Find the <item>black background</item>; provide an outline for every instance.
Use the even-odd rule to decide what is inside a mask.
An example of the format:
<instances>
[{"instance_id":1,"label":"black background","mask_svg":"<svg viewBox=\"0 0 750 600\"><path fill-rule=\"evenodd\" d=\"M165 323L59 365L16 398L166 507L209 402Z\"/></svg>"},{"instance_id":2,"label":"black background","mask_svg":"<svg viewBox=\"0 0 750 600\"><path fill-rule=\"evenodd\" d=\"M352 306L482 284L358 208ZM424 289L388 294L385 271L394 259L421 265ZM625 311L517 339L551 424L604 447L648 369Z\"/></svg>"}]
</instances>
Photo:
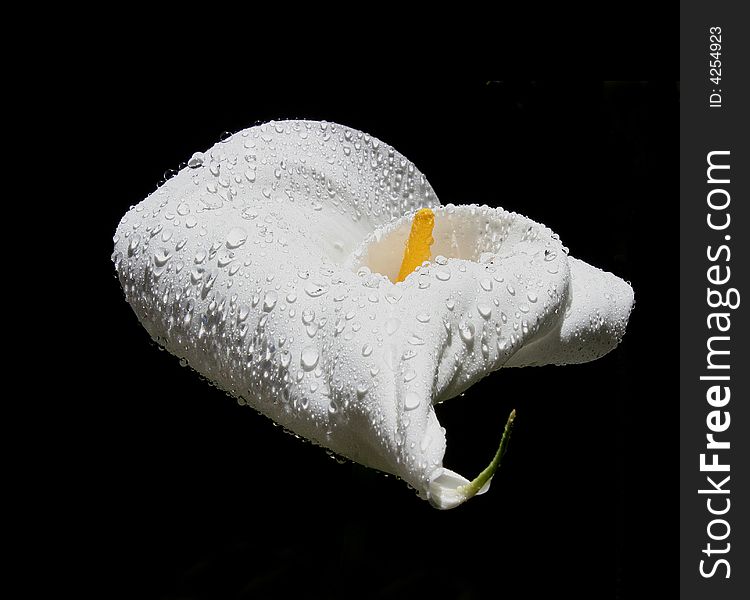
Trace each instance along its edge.
<instances>
[{"instance_id":1,"label":"black background","mask_svg":"<svg viewBox=\"0 0 750 600\"><path fill-rule=\"evenodd\" d=\"M677 357L663 340L677 340L677 320L664 310L677 301L676 232L679 90L675 78L645 82L408 79L399 84L337 84L323 77L310 81L227 78L225 85L206 85L200 76L182 77L122 61L113 75L99 82L90 100L107 134L98 143L118 184L105 186L96 200L96 319L107 327L86 377L107 395L92 394L86 412L96 425L86 453L81 511L95 526L94 549L97 575L104 597L197 599L250 598L439 598L544 597L651 598L655 583L677 577L677 399L658 390L656 383L672 377ZM490 204L519 212L552 227L575 256L633 282L637 303L622 345L603 359L586 365L499 371L437 409L448 438L446 465L471 477L486 465L495 449L508 412L515 407L519 414L509 451L487 494L447 513L432 509L401 482L353 464L338 464L321 449L291 437L253 410L239 406L154 346L126 303L109 260L114 230L122 215L154 189L165 171L212 145L224 131L234 131L274 118L328 119L373 134L408 156L430 180L441 202Z\"/></svg>"}]
</instances>

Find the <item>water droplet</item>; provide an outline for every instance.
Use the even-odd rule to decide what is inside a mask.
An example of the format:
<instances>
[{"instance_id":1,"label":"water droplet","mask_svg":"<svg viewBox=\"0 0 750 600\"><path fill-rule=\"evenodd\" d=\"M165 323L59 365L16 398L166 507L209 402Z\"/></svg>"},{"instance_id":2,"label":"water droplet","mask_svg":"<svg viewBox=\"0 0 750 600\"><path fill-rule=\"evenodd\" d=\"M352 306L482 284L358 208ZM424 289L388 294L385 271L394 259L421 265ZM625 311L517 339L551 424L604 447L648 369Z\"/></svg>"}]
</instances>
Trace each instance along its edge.
<instances>
[{"instance_id":1,"label":"water droplet","mask_svg":"<svg viewBox=\"0 0 750 600\"><path fill-rule=\"evenodd\" d=\"M421 399L419 395L416 392L410 391L406 393L404 400L404 407L407 411L416 409L420 405Z\"/></svg>"},{"instance_id":2,"label":"water droplet","mask_svg":"<svg viewBox=\"0 0 750 600\"><path fill-rule=\"evenodd\" d=\"M291 292L289 293L288 293L286 297L286 301L291 304L292 304L296 301L297 297L295 293Z\"/></svg>"},{"instance_id":3,"label":"water droplet","mask_svg":"<svg viewBox=\"0 0 750 600\"><path fill-rule=\"evenodd\" d=\"M451 276L451 274L449 270L444 268L439 268L435 270L435 275L438 280L445 281L449 280Z\"/></svg>"},{"instance_id":4,"label":"water droplet","mask_svg":"<svg viewBox=\"0 0 750 600\"><path fill-rule=\"evenodd\" d=\"M369 384L366 382L360 382L357 386L356 390L358 397L362 397L368 393L369 389Z\"/></svg>"},{"instance_id":5,"label":"water droplet","mask_svg":"<svg viewBox=\"0 0 750 600\"><path fill-rule=\"evenodd\" d=\"M266 312L270 312L275 306L277 302L278 295L275 291L271 290L266 293L263 306L263 310Z\"/></svg>"},{"instance_id":6,"label":"water droplet","mask_svg":"<svg viewBox=\"0 0 750 600\"><path fill-rule=\"evenodd\" d=\"M239 247L245 243L247 239L247 234L242 228L236 227L231 229L227 236L226 241L226 246L230 249L234 249Z\"/></svg>"},{"instance_id":7,"label":"water droplet","mask_svg":"<svg viewBox=\"0 0 750 600\"><path fill-rule=\"evenodd\" d=\"M202 166L204 162L204 156L202 152L195 152L189 160L187 164L188 168L194 169Z\"/></svg>"},{"instance_id":8,"label":"water droplet","mask_svg":"<svg viewBox=\"0 0 750 600\"><path fill-rule=\"evenodd\" d=\"M217 265L221 268L225 267L233 261L234 257L234 253L227 251L222 251L218 253L217 260Z\"/></svg>"},{"instance_id":9,"label":"water droplet","mask_svg":"<svg viewBox=\"0 0 750 600\"><path fill-rule=\"evenodd\" d=\"M164 248L159 248L154 254L154 262L157 267L161 267L165 265L171 257L171 252Z\"/></svg>"},{"instance_id":10,"label":"water droplet","mask_svg":"<svg viewBox=\"0 0 750 600\"><path fill-rule=\"evenodd\" d=\"M439 265L446 265L448 261L448 260L444 255L439 255L435 258L435 262Z\"/></svg>"},{"instance_id":11,"label":"water droplet","mask_svg":"<svg viewBox=\"0 0 750 600\"><path fill-rule=\"evenodd\" d=\"M483 318L488 319L490 318L492 310L491 306L488 304L482 303L477 304L477 309L479 313Z\"/></svg>"},{"instance_id":12,"label":"water droplet","mask_svg":"<svg viewBox=\"0 0 750 600\"><path fill-rule=\"evenodd\" d=\"M369 344L365 344L362 348L362 354L364 357L368 357L372 354L373 350L372 346Z\"/></svg>"},{"instance_id":13,"label":"water droplet","mask_svg":"<svg viewBox=\"0 0 750 600\"><path fill-rule=\"evenodd\" d=\"M287 349L283 349L280 353L280 363L282 367L286 369L289 365L291 361L291 352Z\"/></svg>"},{"instance_id":14,"label":"water droplet","mask_svg":"<svg viewBox=\"0 0 750 600\"><path fill-rule=\"evenodd\" d=\"M462 320L459 324L459 329L460 335L463 341L467 344L469 344L473 341L475 329L473 324Z\"/></svg>"},{"instance_id":15,"label":"water droplet","mask_svg":"<svg viewBox=\"0 0 750 600\"><path fill-rule=\"evenodd\" d=\"M203 249L199 249L196 253L194 257L194 262L197 264L201 264L205 259L207 255L207 252Z\"/></svg>"},{"instance_id":16,"label":"water droplet","mask_svg":"<svg viewBox=\"0 0 750 600\"><path fill-rule=\"evenodd\" d=\"M302 368L306 371L310 371L314 369L317 365L319 358L319 353L317 348L313 346L308 346L303 349L301 355L301 364Z\"/></svg>"},{"instance_id":17,"label":"water droplet","mask_svg":"<svg viewBox=\"0 0 750 600\"><path fill-rule=\"evenodd\" d=\"M508 293L514 296L515 294L515 290L513 286L509 283L508 283L506 287Z\"/></svg>"},{"instance_id":18,"label":"water droplet","mask_svg":"<svg viewBox=\"0 0 750 600\"><path fill-rule=\"evenodd\" d=\"M314 298L319 297L325 294L328 290L327 286L315 283L311 283L305 286L305 291L309 296Z\"/></svg>"},{"instance_id":19,"label":"water droplet","mask_svg":"<svg viewBox=\"0 0 750 600\"><path fill-rule=\"evenodd\" d=\"M455 303L454 299L451 298L446 301L446 307L450 310L452 311L455 307Z\"/></svg>"},{"instance_id":20,"label":"water droplet","mask_svg":"<svg viewBox=\"0 0 750 600\"><path fill-rule=\"evenodd\" d=\"M405 382L409 382L413 380L416 376L416 372L414 369L408 368L404 373L404 380Z\"/></svg>"},{"instance_id":21,"label":"water droplet","mask_svg":"<svg viewBox=\"0 0 750 600\"><path fill-rule=\"evenodd\" d=\"M393 288L389 290L386 294L386 299L391 303L395 303L399 301L402 297L403 293L400 289L394 286Z\"/></svg>"},{"instance_id":22,"label":"water droplet","mask_svg":"<svg viewBox=\"0 0 750 600\"><path fill-rule=\"evenodd\" d=\"M385 326L386 334L391 335L396 332L400 325L399 319L395 318L391 318L386 321Z\"/></svg>"},{"instance_id":23,"label":"water droplet","mask_svg":"<svg viewBox=\"0 0 750 600\"><path fill-rule=\"evenodd\" d=\"M524 304L520 304L518 308L523 313L528 313L529 311L530 310L528 305Z\"/></svg>"},{"instance_id":24,"label":"water droplet","mask_svg":"<svg viewBox=\"0 0 750 600\"><path fill-rule=\"evenodd\" d=\"M426 323L430 321L430 317L429 313L425 312L424 312L417 314L417 320L422 323Z\"/></svg>"},{"instance_id":25,"label":"water droplet","mask_svg":"<svg viewBox=\"0 0 750 600\"><path fill-rule=\"evenodd\" d=\"M314 320L315 316L315 312L311 309L304 309L301 314L302 320L305 325L309 324Z\"/></svg>"},{"instance_id":26,"label":"water droplet","mask_svg":"<svg viewBox=\"0 0 750 600\"><path fill-rule=\"evenodd\" d=\"M185 222L186 228L190 229L196 226L198 222L196 218L192 215L191 215L186 218Z\"/></svg>"},{"instance_id":27,"label":"water droplet","mask_svg":"<svg viewBox=\"0 0 750 600\"><path fill-rule=\"evenodd\" d=\"M538 297L535 293L531 292L530 291L527 295L528 300L532 303L536 303L538 299Z\"/></svg>"},{"instance_id":28,"label":"water droplet","mask_svg":"<svg viewBox=\"0 0 750 600\"><path fill-rule=\"evenodd\" d=\"M487 278L485 278L480 281L480 285L483 290L488 292L492 290L493 289L493 285L491 280Z\"/></svg>"},{"instance_id":29,"label":"water droplet","mask_svg":"<svg viewBox=\"0 0 750 600\"><path fill-rule=\"evenodd\" d=\"M184 216L190 213L190 208L188 204L184 203L180 203L177 208L177 213L182 216Z\"/></svg>"},{"instance_id":30,"label":"water droplet","mask_svg":"<svg viewBox=\"0 0 750 600\"><path fill-rule=\"evenodd\" d=\"M141 240L141 236L138 234L134 234L131 239L128 246L128 255L131 256L134 254Z\"/></svg>"}]
</instances>

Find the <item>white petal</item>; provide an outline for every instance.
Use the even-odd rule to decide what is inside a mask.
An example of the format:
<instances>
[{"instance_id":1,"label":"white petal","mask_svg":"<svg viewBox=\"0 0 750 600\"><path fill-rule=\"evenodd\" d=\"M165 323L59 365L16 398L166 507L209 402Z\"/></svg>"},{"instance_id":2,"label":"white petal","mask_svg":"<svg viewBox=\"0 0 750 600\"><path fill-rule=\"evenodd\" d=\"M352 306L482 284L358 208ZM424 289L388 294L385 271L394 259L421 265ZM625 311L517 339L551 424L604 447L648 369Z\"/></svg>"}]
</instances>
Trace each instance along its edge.
<instances>
[{"instance_id":1,"label":"white petal","mask_svg":"<svg viewBox=\"0 0 750 600\"><path fill-rule=\"evenodd\" d=\"M509 360L506 366L520 366L582 363L597 359L606 354L617 346L624 335L627 323L634 304L634 293L630 284L612 274L593 267L582 261L571 257L569 261L570 269L570 279L567 302L564 314L554 329L541 339L524 347Z\"/></svg>"},{"instance_id":2,"label":"white petal","mask_svg":"<svg viewBox=\"0 0 750 600\"><path fill-rule=\"evenodd\" d=\"M285 121L247 129L214 146L128 213L118 227L113 258L128 301L153 338L221 388L300 435L356 461L401 477L439 508L452 508L484 489L465 492L466 479L442 467L446 441L434 411L434 404L456 395L500 366L588 360L609 350L620 338L632 303L632 291L619 280L567 257L557 237L547 228L514 213L479 206L440 207L428 182L408 160L387 145L356 130L326 123ZM389 278L398 270L413 211L422 206L435 207L434 261L396 285Z\"/></svg>"}]
</instances>

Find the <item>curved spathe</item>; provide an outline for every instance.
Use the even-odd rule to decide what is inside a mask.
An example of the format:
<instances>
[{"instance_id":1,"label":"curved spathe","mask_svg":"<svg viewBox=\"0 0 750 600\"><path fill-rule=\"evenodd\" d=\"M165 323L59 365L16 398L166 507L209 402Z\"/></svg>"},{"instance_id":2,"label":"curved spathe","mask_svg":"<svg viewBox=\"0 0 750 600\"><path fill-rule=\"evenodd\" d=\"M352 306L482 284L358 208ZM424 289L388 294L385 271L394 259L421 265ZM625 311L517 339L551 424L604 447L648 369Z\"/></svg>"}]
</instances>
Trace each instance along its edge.
<instances>
[{"instance_id":1,"label":"curved spathe","mask_svg":"<svg viewBox=\"0 0 750 600\"><path fill-rule=\"evenodd\" d=\"M440 206L428 181L405 157L372 136L335 124L285 120L247 129L192 157L189 166L128 212L118 227L113 258L128 301L153 338L227 392L300 435L356 461L401 477L439 508L451 508L488 487L494 469L482 486L468 493L465 478L442 467L446 439L434 411L434 404L456 395L499 367L590 361L613 348L623 334L632 304L632 290L622 280L568 257L557 236L547 228L517 214L481 206ZM392 283L414 211L431 206L435 214L433 258L400 283Z\"/></svg>"}]
</instances>

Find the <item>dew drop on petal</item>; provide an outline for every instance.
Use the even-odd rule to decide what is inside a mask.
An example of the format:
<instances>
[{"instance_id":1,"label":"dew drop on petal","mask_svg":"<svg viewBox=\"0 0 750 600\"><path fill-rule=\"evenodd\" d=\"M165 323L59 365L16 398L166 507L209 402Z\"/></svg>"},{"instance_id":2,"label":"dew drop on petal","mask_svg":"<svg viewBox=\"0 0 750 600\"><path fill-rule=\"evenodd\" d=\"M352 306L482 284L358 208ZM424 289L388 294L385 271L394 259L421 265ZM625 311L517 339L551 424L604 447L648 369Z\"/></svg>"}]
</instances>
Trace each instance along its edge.
<instances>
[{"instance_id":1,"label":"dew drop on petal","mask_svg":"<svg viewBox=\"0 0 750 600\"><path fill-rule=\"evenodd\" d=\"M138 247L142 237L138 234L134 234L131 239L128 246L128 253L131 257Z\"/></svg>"},{"instance_id":2,"label":"dew drop on petal","mask_svg":"<svg viewBox=\"0 0 750 600\"><path fill-rule=\"evenodd\" d=\"M399 301L403 294L400 289L395 287L388 291L386 295L386 299L391 303L395 303Z\"/></svg>"},{"instance_id":3,"label":"dew drop on petal","mask_svg":"<svg viewBox=\"0 0 750 600\"><path fill-rule=\"evenodd\" d=\"M195 152L188 161L187 166L192 169L195 169L202 166L204 162L204 156L202 152Z\"/></svg>"},{"instance_id":4,"label":"dew drop on petal","mask_svg":"<svg viewBox=\"0 0 750 600\"><path fill-rule=\"evenodd\" d=\"M305 286L305 292L311 297L316 298L321 296L325 294L328 290L327 286L315 283L311 283Z\"/></svg>"},{"instance_id":5,"label":"dew drop on petal","mask_svg":"<svg viewBox=\"0 0 750 600\"><path fill-rule=\"evenodd\" d=\"M246 242L247 238L247 234L242 228L236 227L231 229L227 236L226 241L226 246L231 249L238 248Z\"/></svg>"},{"instance_id":6,"label":"dew drop on petal","mask_svg":"<svg viewBox=\"0 0 750 600\"><path fill-rule=\"evenodd\" d=\"M421 400L420 396L416 392L410 391L406 393L404 400L404 408L407 410L413 410L417 408L420 404Z\"/></svg>"},{"instance_id":7,"label":"dew drop on petal","mask_svg":"<svg viewBox=\"0 0 750 600\"><path fill-rule=\"evenodd\" d=\"M484 303L480 303L477 305L477 309L480 315L485 319L489 319L491 315L492 309L490 305Z\"/></svg>"},{"instance_id":8,"label":"dew drop on petal","mask_svg":"<svg viewBox=\"0 0 750 600\"><path fill-rule=\"evenodd\" d=\"M275 306L277 302L278 297L276 292L271 290L266 293L263 306L263 310L266 312L270 312Z\"/></svg>"},{"instance_id":9,"label":"dew drop on petal","mask_svg":"<svg viewBox=\"0 0 750 600\"><path fill-rule=\"evenodd\" d=\"M450 271L448 269L444 268L440 268L436 269L435 274L436 278L441 281L446 281L450 279L451 275Z\"/></svg>"},{"instance_id":10,"label":"dew drop on petal","mask_svg":"<svg viewBox=\"0 0 750 600\"><path fill-rule=\"evenodd\" d=\"M462 321L459 324L459 329L460 335L463 341L468 344L473 341L475 329L473 324Z\"/></svg>"},{"instance_id":11,"label":"dew drop on petal","mask_svg":"<svg viewBox=\"0 0 750 600\"><path fill-rule=\"evenodd\" d=\"M311 371L317 366L319 358L319 353L317 348L313 346L308 346L303 349L301 355L301 364L302 368L306 371Z\"/></svg>"},{"instance_id":12,"label":"dew drop on petal","mask_svg":"<svg viewBox=\"0 0 750 600\"><path fill-rule=\"evenodd\" d=\"M417 346L424 345L424 340L416 334L412 334L408 340L409 344Z\"/></svg>"},{"instance_id":13,"label":"dew drop on petal","mask_svg":"<svg viewBox=\"0 0 750 600\"><path fill-rule=\"evenodd\" d=\"M171 252L164 248L160 248L155 252L154 257L154 262L157 267L162 267L168 262L171 257Z\"/></svg>"}]
</instances>

